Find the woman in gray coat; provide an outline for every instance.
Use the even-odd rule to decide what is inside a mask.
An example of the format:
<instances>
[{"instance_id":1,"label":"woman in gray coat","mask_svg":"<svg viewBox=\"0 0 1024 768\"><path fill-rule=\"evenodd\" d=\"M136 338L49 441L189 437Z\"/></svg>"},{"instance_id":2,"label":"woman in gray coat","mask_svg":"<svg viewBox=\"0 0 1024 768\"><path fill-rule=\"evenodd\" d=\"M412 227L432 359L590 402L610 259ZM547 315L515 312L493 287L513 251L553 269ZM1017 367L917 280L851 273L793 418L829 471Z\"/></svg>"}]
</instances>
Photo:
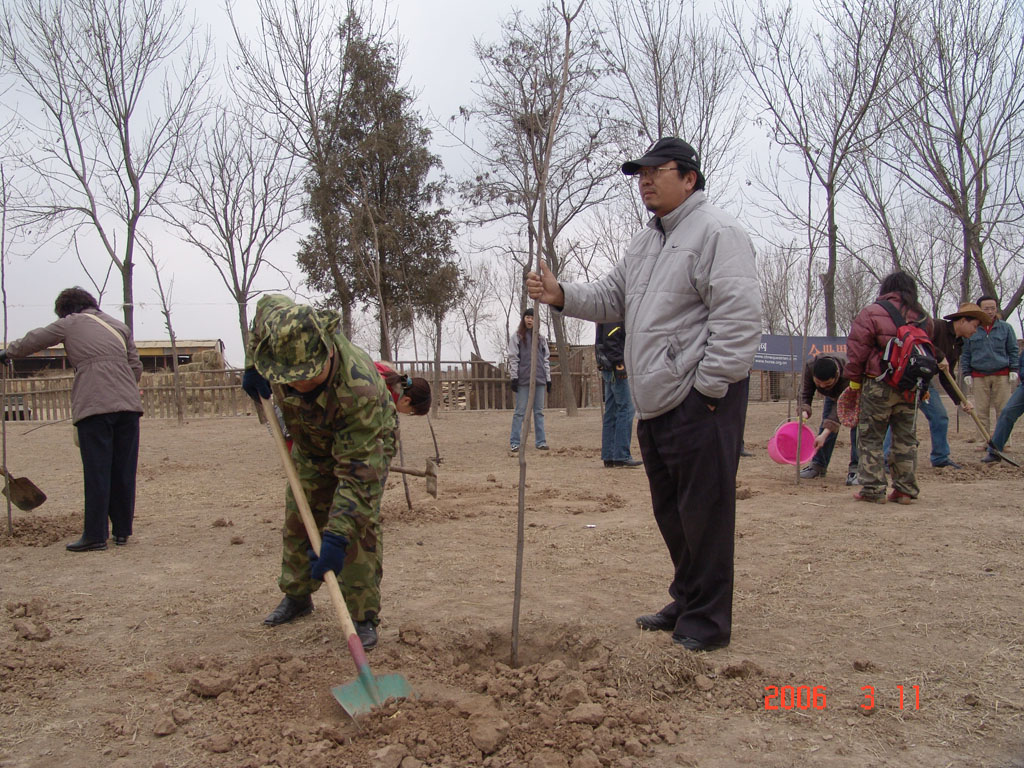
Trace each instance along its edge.
<instances>
[{"instance_id":1,"label":"woman in gray coat","mask_svg":"<svg viewBox=\"0 0 1024 768\"><path fill-rule=\"evenodd\" d=\"M0 352L0 360L23 357L63 342L67 358L76 371L72 391L72 418L77 430L84 475L85 508L83 534L78 540L67 545L69 551L77 552L106 549L109 517L115 544L124 546L132 533L139 440L139 421L143 410L138 385L143 368L130 330L123 322L101 312L95 298L82 288L63 289L55 301L55 312L59 319L46 327L35 329Z\"/></svg>"}]
</instances>

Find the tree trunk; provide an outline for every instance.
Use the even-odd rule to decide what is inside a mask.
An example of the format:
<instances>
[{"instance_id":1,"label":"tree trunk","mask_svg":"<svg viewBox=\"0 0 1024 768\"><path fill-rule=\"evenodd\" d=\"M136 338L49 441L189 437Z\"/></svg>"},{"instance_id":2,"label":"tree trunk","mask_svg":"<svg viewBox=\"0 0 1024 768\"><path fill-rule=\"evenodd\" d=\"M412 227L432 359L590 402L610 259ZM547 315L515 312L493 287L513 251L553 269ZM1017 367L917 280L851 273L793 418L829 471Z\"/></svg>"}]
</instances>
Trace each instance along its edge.
<instances>
[{"instance_id":1,"label":"tree trunk","mask_svg":"<svg viewBox=\"0 0 1024 768\"><path fill-rule=\"evenodd\" d=\"M442 315L434 318L435 329L434 350L434 360L435 360L432 390L432 407L435 417L438 413L441 395L441 382L440 377L441 355L441 348L442 344L441 337L443 319Z\"/></svg>"},{"instance_id":2,"label":"tree trunk","mask_svg":"<svg viewBox=\"0 0 1024 768\"><path fill-rule=\"evenodd\" d=\"M565 408L567 416L576 416L578 412L570 368L570 349L565 337L563 318L552 311L551 316L551 324L554 332L559 359L559 367Z\"/></svg>"},{"instance_id":3,"label":"tree trunk","mask_svg":"<svg viewBox=\"0 0 1024 768\"><path fill-rule=\"evenodd\" d=\"M826 189L827 203L827 223L828 263L826 271L822 276L822 284L826 331L827 336L836 336L835 278L838 253L835 190L830 186Z\"/></svg>"}]
</instances>

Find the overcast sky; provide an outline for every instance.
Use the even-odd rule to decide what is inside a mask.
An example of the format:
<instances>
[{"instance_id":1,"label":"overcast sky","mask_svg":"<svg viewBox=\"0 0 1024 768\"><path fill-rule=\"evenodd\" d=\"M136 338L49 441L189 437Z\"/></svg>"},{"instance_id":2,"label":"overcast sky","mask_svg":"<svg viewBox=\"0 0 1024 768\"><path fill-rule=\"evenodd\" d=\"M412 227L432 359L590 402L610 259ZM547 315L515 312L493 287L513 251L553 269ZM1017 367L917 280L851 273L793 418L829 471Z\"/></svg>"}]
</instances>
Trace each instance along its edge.
<instances>
[{"instance_id":1,"label":"overcast sky","mask_svg":"<svg viewBox=\"0 0 1024 768\"><path fill-rule=\"evenodd\" d=\"M472 0L391 0L390 6L407 47L403 73L412 90L419 94L418 110L423 114L449 115L472 100L471 84L478 65L473 54L473 39L497 40L501 19L511 8ZM227 290L208 261L172 237L155 237L165 283L173 276L172 321L178 339L222 339L226 345L228 362L237 366L243 362L236 311ZM31 257L13 248L9 251L6 275L8 314L7 340L14 340L35 327L53 322L53 300L60 289L73 285L92 286L72 251L65 250L61 244L53 243ZM140 256L135 265L135 337L140 340L167 339L159 299L149 264ZM220 3L188 1L200 24L210 24L221 63L230 41L230 28ZM101 302L106 312L120 319L120 276L115 270ZM296 239L282 238L275 247L270 258L278 266L291 265ZM458 173L462 165L458 153L443 147L440 142L433 149L441 155L450 173ZM283 290L284 281L268 269L259 288ZM532 14L541 4L541 0L523 0L515 5ZM250 8L250 0L238 0L236 8ZM301 275L294 275L294 285L300 284ZM93 258L91 268L102 262ZM250 26L256 32L254 14Z\"/></svg>"}]
</instances>

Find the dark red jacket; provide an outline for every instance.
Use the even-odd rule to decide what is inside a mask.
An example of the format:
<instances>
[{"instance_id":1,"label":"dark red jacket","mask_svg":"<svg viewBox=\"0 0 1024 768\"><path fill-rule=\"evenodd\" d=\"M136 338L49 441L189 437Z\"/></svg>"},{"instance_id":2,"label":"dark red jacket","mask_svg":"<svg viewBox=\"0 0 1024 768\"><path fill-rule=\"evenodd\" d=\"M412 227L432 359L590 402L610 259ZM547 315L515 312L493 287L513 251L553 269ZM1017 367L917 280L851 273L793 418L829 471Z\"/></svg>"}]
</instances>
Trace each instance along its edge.
<instances>
[{"instance_id":1,"label":"dark red jacket","mask_svg":"<svg viewBox=\"0 0 1024 768\"><path fill-rule=\"evenodd\" d=\"M848 365L844 369L844 375L852 382L862 382L865 377L872 378L878 377L882 372L881 357L886 344L896 335L897 329L885 308L876 303L872 303L863 309L853 321L847 344ZM918 320L924 316L904 307L898 293L894 292L879 296L875 301L886 300L893 304L908 320Z\"/></svg>"}]
</instances>

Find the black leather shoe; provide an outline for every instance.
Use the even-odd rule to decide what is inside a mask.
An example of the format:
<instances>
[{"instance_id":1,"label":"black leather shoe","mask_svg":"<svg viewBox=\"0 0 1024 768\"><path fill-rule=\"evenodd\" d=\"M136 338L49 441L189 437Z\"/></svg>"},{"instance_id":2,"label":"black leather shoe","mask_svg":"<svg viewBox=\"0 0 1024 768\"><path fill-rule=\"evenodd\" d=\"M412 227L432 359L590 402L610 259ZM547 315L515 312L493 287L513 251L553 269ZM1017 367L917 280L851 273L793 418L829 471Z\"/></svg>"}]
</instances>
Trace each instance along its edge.
<instances>
[{"instance_id":1,"label":"black leather shoe","mask_svg":"<svg viewBox=\"0 0 1024 768\"><path fill-rule=\"evenodd\" d=\"M378 639L378 634L374 623L369 620L364 621L359 621L355 622L356 633L362 643L364 650L371 650L377 645Z\"/></svg>"},{"instance_id":2,"label":"black leather shoe","mask_svg":"<svg viewBox=\"0 0 1024 768\"><path fill-rule=\"evenodd\" d=\"M957 463L950 459L946 459L938 463L934 463L931 465L935 468L939 468L948 467L954 469L963 469L963 467Z\"/></svg>"},{"instance_id":3,"label":"black leather shoe","mask_svg":"<svg viewBox=\"0 0 1024 768\"><path fill-rule=\"evenodd\" d=\"M622 462L618 462L613 460L604 460L603 464L605 468L614 468L620 466Z\"/></svg>"},{"instance_id":4,"label":"black leather shoe","mask_svg":"<svg viewBox=\"0 0 1024 768\"><path fill-rule=\"evenodd\" d=\"M650 631L674 631L676 621L659 612L654 614L643 615L636 618L636 625L643 630Z\"/></svg>"},{"instance_id":5,"label":"black leather shoe","mask_svg":"<svg viewBox=\"0 0 1024 768\"><path fill-rule=\"evenodd\" d=\"M105 541L94 541L86 540L83 535L79 540L66 545L66 550L73 552L79 552L103 550L107 550L107 545Z\"/></svg>"},{"instance_id":6,"label":"black leather shoe","mask_svg":"<svg viewBox=\"0 0 1024 768\"><path fill-rule=\"evenodd\" d=\"M270 626L275 626L289 622L295 619L310 614L313 608L312 600L309 595L297 596L286 595L277 607L264 619L263 624Z\"/></svg>"},{"instance_id":7,"label":"black leather shoe","mask_svg":"<svg viewBox=\"0 0 1024 768\"><path fill-rule=\"evenodd\" d=\"M629 468L637 467L643 465L643 462L640 460L633 459L629 459L621 462L621 466Z\"/></svg>"},{"instance_id":8,"label":"black leather shoe","mask_svg":"<svg viewBox=\"0 0 1024 768\"><path fill-rule=\"evenodd\" d=\"M983 457L979 460L983 463L995 463L1001 461L1000 457L993 453L989 452Z\"/></svg>"},{"instance_id":9,"label":"black leather shoe","mask_svg":"<svg viewBox=\"0 0 1024 768\"><path fill-rule=\"evenodd\" d=\"M125 546L128 542L128 536L118 536L113 536L114 544L117 546Z\"/></svg>"},{"instance_id":10,"label":"black leather shoe","mask_svg":"<svg viewBox=\"0 0 1024 768\"><path fill-rule=\"evenodd\" d=\"M754 455L753 453L744 448L741 448L739 455L742 458L753 457Z\"/></svg>"},{"instance_id":11,"label":"black leather shoe","mask_svg":"<svg viewBox=\"0 0 1024 768\"><path fill-rule=\"evenodd\" d=\"M688 650L693 651L711 651L723 648L729 645L729 641L717 642L704 642L688 636L673 634L672 639L673 644L682 646Z\"/></svg>"}]
</instances>

